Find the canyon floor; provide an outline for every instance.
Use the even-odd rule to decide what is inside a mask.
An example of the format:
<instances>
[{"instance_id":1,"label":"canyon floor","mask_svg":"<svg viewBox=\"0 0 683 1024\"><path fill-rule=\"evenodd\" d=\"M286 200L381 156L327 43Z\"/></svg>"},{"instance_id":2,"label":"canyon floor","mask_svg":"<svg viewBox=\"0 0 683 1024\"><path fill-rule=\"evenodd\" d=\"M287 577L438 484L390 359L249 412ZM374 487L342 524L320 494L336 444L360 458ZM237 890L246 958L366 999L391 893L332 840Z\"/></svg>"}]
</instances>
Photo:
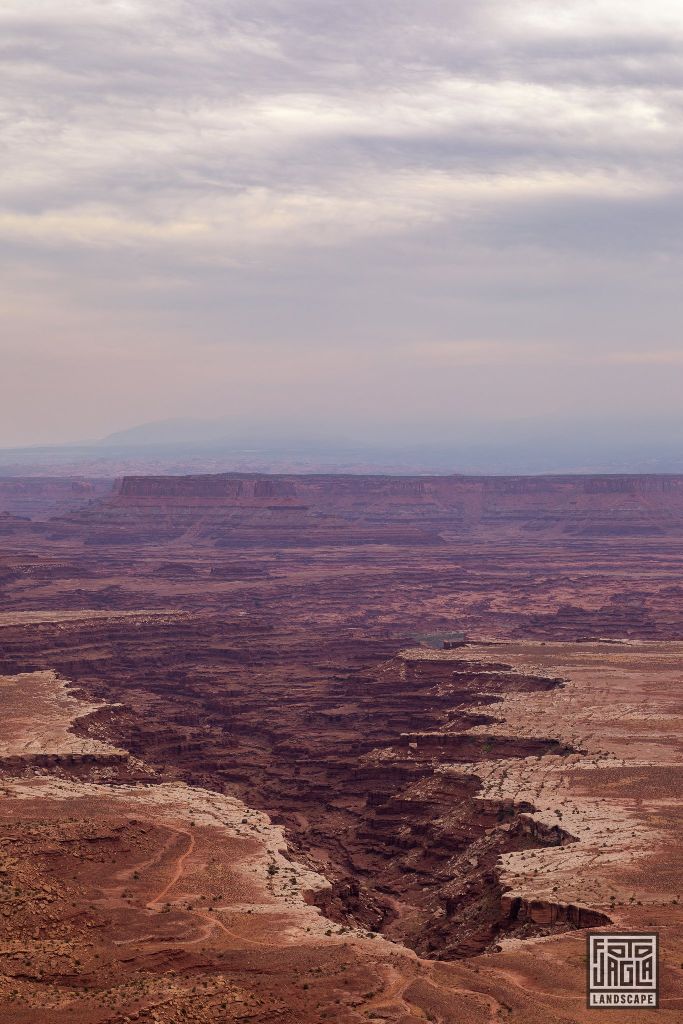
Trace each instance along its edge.
<instances>
[{"instance_id":1,"label":"canyon floor","mask_svg":"<svg viewBox=\"0 0 683 1024\"><path fill-rule=\"evenodd\" d=\"M8 1024L233 1022L419 1022L580 1022L600 1015L586 1006L586 929L660 932L660 1019L683 1019L683 862L680 856L683 644L683 477L429 478L234 475L127 479L114 487L26 480L12 483L13 506L0 519L0 1020ZM428 646L421 637L463 630L467 642L449 651ZM643 1010L617 1010L610 1020L639 1021Z\"/></svg>"}]
</instances>

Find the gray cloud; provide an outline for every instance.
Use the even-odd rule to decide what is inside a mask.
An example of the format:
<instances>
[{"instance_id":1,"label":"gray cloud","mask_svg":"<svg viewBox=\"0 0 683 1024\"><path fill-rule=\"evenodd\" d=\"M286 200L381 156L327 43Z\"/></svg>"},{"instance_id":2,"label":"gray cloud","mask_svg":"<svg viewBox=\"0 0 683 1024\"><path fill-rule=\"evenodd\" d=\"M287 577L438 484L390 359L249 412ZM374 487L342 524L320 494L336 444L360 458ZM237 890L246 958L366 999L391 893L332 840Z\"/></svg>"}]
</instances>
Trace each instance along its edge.
<instances>
[{"instance_id":1,"label":"gray cloud","mask_svg":"<svg viewBox=\"0 0 683 1024\"><path fill-rule=\"evenodd\" d=\"M343 424L344 413L373 429L405 421L444 424L458 419L445 396L464 380L458 415L468 415L495 392L493 415L553 415L548 390L563 409L620 410L629 401L643 411L677 411L672 381L680 382L680 270L683 11L675 0L596 0L487 2L270 0L63 0L7 1L0 12L1 123L0 237L8 285L2 299L7 390L0 425L7 442L104 433L156 415L221 414L222 395L237 383L236 403L256 412L262 402L284 415L293 403ZM27 372L44 398L37 410L19 398ZM320 409L310 396L336 387L350 399ZM70 405L68 415L49 391L53 379ZM153 400L140 374L158 374Z\"/></svg>"}]
</instances>

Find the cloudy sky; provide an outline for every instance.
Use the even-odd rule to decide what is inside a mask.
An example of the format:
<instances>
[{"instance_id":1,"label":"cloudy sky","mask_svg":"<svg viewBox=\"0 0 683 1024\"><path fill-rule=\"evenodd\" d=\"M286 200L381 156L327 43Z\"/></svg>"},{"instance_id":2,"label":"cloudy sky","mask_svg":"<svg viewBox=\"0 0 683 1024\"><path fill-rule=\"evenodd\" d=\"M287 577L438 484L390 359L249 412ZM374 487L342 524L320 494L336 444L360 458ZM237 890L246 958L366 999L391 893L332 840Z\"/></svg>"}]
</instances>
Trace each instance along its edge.
<instances>
[{"instance_id":1,"label":"cloudy sky","mask_svg":"<svg viewBox=\"0 0 683 1024\"><path fill-rule=\"evenodd\" d=\"M682 270L683 4L678 0L440 0L3 0L0 10L1 99L0 246L2 253L0 400L0 446L96 437L149 420L180 416L259 418L354 436L442 438L483 420L676 417L683 393Z\"/></svg>"}]
</instances>

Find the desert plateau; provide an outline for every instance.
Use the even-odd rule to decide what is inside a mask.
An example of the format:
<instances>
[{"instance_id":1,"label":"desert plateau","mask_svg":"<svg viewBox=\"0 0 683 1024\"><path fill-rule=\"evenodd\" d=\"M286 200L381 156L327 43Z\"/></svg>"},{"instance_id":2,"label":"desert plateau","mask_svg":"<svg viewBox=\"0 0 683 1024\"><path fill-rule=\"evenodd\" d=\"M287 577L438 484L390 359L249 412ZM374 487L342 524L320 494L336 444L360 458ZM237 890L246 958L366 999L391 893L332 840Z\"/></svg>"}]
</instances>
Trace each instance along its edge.
<instances>
[{"instance_id":1,"label":"desert plateau","mask_svg":"<svg viewBox=\"0 0 683 1024\"><path fill-rule=\"evenodd\" d=\"M212 1024L216 1022L448 1024L565 1024L595 1020L585 995L586 930L659 931L661 952L659 1020L673 1023L683 1016L681 835L683 611L682 562L683 476L447 477L221 474L212 476L0 481L0 927L0 1018L4 1024ZM642 1021L641 1010L621 1010L610 1019Z\"/></svg>"}]
</instances>

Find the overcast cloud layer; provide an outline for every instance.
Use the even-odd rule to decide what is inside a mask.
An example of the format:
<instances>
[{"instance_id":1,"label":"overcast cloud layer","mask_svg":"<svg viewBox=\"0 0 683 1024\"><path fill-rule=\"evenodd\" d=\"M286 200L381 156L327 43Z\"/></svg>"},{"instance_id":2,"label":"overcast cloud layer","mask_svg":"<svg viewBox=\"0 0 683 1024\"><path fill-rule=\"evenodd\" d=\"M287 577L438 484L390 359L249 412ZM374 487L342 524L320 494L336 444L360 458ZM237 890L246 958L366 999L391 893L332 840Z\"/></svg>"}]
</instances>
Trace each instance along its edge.
<instances>
[{"instance_id":1,"label":"overcast cloud layer","mask_svg":"<svg viewBox=\"0 0 683 1024\"><path fill-rule=\"evenodd\" d=\"M5 0L0 9L2 164L0 187L0 244L3 256L0 445L94 437L147 420L176 416L241 416L310 425L356 437L454 437L471 419L674 417L683 391L682 272L683 6L679 0L545 0L420 0L248 0Z\"/></svg>"}]
</instances>

